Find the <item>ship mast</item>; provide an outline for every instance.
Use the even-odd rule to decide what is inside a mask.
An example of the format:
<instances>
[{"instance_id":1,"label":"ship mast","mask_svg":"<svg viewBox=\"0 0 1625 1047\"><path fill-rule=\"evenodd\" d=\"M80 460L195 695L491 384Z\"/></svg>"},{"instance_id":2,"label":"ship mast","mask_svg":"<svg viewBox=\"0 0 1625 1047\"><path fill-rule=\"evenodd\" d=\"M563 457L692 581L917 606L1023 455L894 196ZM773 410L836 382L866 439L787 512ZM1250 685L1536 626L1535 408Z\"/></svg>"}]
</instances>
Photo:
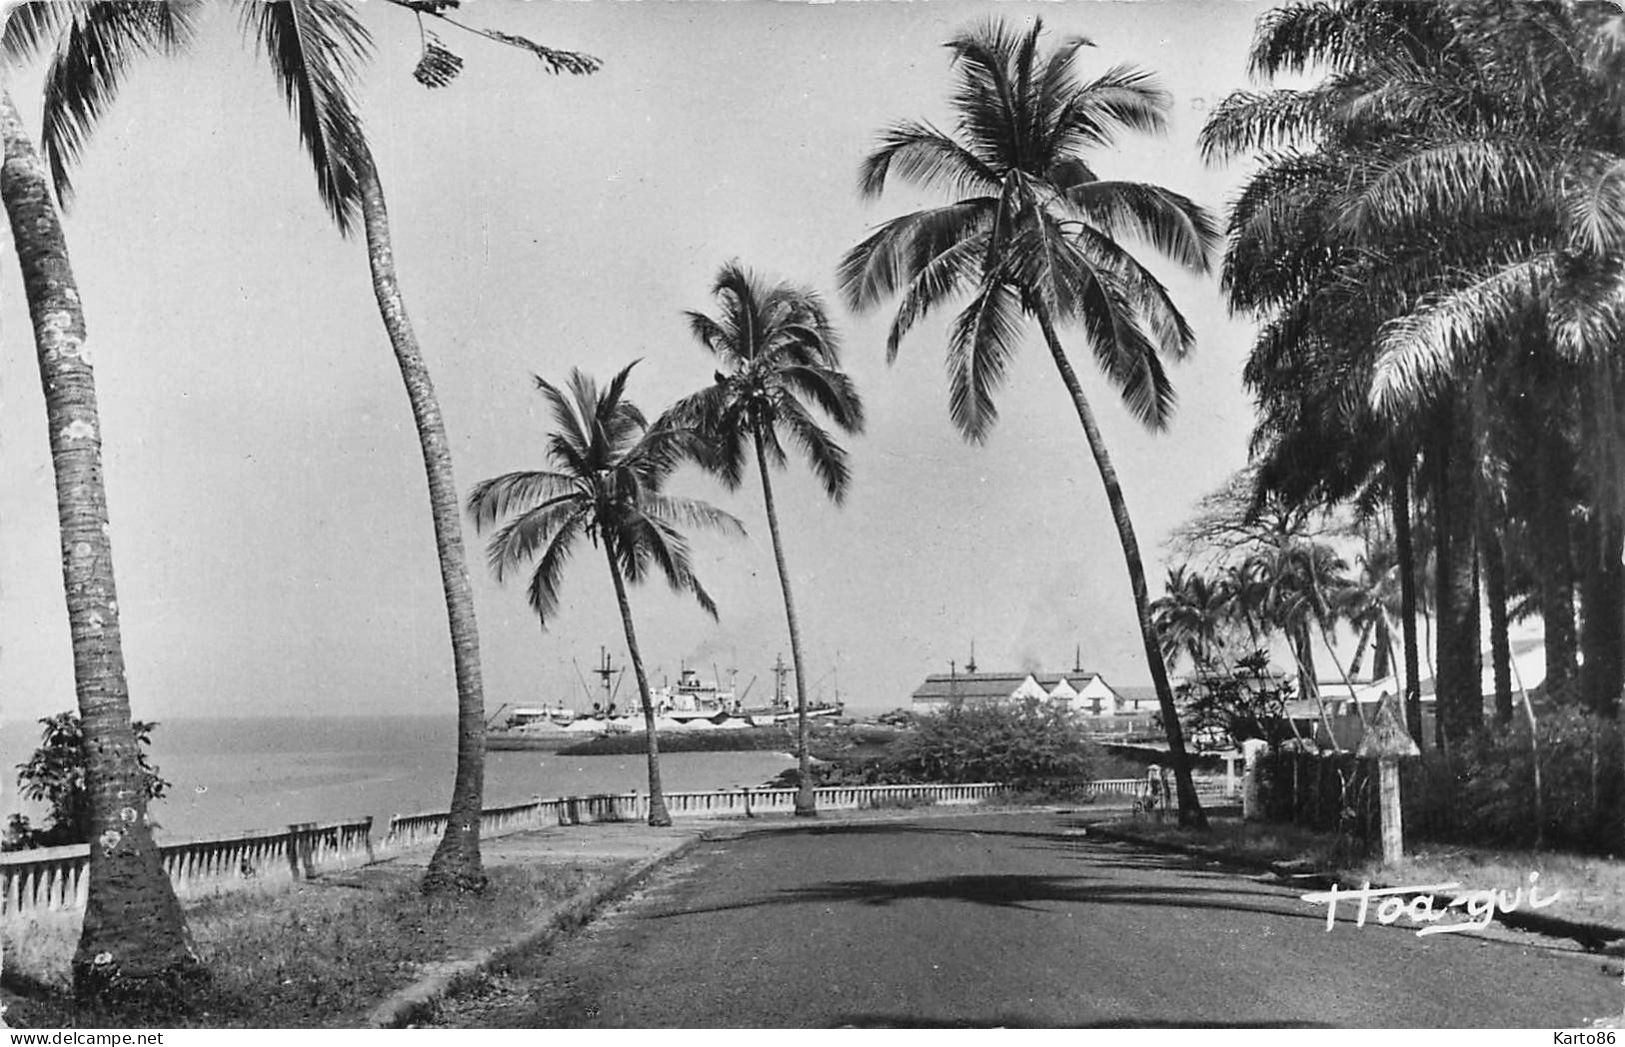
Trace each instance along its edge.
<instances>
[{"instance_id":1,"label":"ship mast","mask_svg":"<svg viewBox=\"0 0 1625 1047\"><path fill-rule=\"evenodd\" d=\"M616 673L606 649L601 646L601 657L599 667L592 671L601 678L604 694L601 710L605 716L609 716L612 705L611 681Z\"/></svg>"},{"instance_id":2,"label":"ship mast","mask_svg":"<svg viewBox=\"0 0 1625 1047\"><path fill-rule=\"evenodd\" d=\"M782 651L777 656L773 670L775 678L774 705L777 708L787 707L788 703L784 685L786 675L794 671L783 663Z\"/></svg>"}]
</instances>

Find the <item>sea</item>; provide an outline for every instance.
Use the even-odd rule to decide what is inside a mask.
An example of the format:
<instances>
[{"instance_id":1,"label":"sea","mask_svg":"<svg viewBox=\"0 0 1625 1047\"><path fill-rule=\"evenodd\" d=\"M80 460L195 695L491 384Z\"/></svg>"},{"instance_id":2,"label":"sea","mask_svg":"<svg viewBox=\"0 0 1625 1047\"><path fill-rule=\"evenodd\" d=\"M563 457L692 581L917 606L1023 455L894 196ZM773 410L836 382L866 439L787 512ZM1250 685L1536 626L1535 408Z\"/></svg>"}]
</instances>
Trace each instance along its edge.
<instances>
[{"instance_id":1,"label":"sea","mask_svg":"<svg viewBox=\"0 0 1625 1047\"><path fill-rule=\"evenodd\" d=\"M453 717L387 717L174 719L160 722L153 731L149 757L170 785L164 797L150 806L157 839L167 841L282 827L292 823L374 818L374 837L383 836L390 816L447 810L455 767L456 724ZM485 804L497 806L531 799L608 792L647 791L647 761L644 755L570 757L548 752L486 752ZM788 752L664 753L660 761L663 787L670 792L761 786L795 762ZM16 770L38 745L41 728L36 722L0 722L0 818L20 811L38 820L43 809L18 796Z\"/></svg>"}]
</instances>

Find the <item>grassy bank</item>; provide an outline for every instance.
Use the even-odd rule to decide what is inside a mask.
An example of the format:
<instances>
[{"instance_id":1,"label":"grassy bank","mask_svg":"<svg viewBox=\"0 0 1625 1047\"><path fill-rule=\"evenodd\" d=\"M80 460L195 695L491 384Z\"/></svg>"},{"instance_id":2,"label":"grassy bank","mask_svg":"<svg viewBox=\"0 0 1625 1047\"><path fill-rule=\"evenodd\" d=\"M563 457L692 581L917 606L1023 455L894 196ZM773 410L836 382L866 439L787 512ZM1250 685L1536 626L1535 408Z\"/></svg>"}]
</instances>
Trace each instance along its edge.
<instances>
[{"instance_id":1,"label":"grassy bank","mask_svg":"<svg viewBox=\"0 0 1625 1047\"><path fill-rule=\"evenodd\" d=\"M1212 819L1210 831L1204 833L1141 817L1127 817L1103 823L1105 827L1146 839L1193 848L1215 856L1250 861L1299 863L1306 869L1339 874L1350 881L1397 886L1459 882L1459 893L1491 889L1511 891L1528 885L1530 872L1538 873L1542 896L1556 895L1556 902L1540 910L1543 914L1582 923L1600 924L1625 930L1625 863L1595 857L1562 853L1461 846L1419 845L1401 862L1389 865L1342 836L1290 826L1225 818Z\"/></svg>"},{"instance_id":2,"label":"grassy bank","mask_svg":"<svg viewBox=\"0 0 1625 1047\"><path fill-rule=\"evenodd\" d=\"M539 912L619 870L619 864L547 864L488 868L491 884L481 898L425 897L418 890L421 868L378 866L344 876L309 882L284 891L245 891L204 899L188 906L188 919L200 955L214 980L189 1015L101 1015L76 1012L68 995L69 965L78 934L78 914L56 914L5 929L3 995L8 1024L19 1028L139 1026L230 1028L348 1027L358 1025L374 1005L444 962L455 961L529 927Z\"/></svg>"}]
</instances>

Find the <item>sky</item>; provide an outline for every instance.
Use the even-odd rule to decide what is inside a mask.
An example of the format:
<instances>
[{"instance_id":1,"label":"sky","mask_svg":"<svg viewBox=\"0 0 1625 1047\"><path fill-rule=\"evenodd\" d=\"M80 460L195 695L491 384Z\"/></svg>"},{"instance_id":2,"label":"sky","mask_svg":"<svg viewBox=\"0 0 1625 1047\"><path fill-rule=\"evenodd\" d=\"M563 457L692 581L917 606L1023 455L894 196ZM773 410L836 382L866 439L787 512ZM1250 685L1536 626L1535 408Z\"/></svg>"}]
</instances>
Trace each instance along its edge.
<instances>
[{"instance_id":1,"label":"sky","mask_svg":"<svg viewBox=\"0 0 1625 1047\"><path fill-rule=\"evenodd\" d=\"M358 99L389 202L399 276L446 417L459 489L508 470L541 467L549 419L531 376L562 381L575 366L604 379L636 359L628 395L651 414L711 381L712 361L685 330L683 309L711 310L710 284L729 259L825 293L870 424L848 442L854 485L838 508L798 464L774 478L813 695L872 712L905 705L922 678L974 657L981 670L1070 669L1075 657L1115 685L1149 684L1120 547L1084 436L1036 331L1031 332L999 398L1000 421L983 447L964 444L948 420L943 318L920 325L886 365L887 311L854 317L835 296L838 259L876 224L930 201L901 188L868 202L857 195L857 167L887 124L907 118L949 123L949 37L996 15L1022 27L1042 16L1049 42L1086 35L1085 74L1127 61L1154 71L1173 98L1165 137L1130 136L1092 159L1102 176L1156 181L1222 213L1246 172L1203 165L1194 144L1208 107L1246 82L1245 52L1262 5L1232 0L1017 2L475 2L460 17L603 59L592 77L552 78L528 55L441 27L466 66L452 86L430 92L412 80L419 30L407 12L376 2L359 5L375 47ZM137 717L452 714L456 698L422 464L405 394L371 294L364 241L342 239L322 209L291 118L228 10L211 8L191 53L137 67L87 149L64 225L85 308L101 406L114 555L133 714ZM1252 408L1239 378L1253 328L1227 315L1215 276L1190 276L1138 247L1198 332L1196 356L1172 368L1180 405L1166 432L1145 431L1096 372L1080 331L1063 331L1121 476L1156 596L1170 555L1163 544L1200 498L1245 463ZM0 720L28 720L73 706L72 670L40 385L16 265L8 247L0 271ZM718 622L659 584L632 592L640 643L655 686L687 664L766 698L775 657L791 653L758 484L733 492L687 467L670 490L715 502L745 522L746 539L695 536L696 571L719 604ZM580 679L606 646L620 665L625 645L605 564L586 546L568 567L559 611L544 632L524 601L524 577L499 586L467 525L488 712L504 704L582 704ZM12 89L24 114L38 123L38 74Z\"/></svg>"}]
</instances>

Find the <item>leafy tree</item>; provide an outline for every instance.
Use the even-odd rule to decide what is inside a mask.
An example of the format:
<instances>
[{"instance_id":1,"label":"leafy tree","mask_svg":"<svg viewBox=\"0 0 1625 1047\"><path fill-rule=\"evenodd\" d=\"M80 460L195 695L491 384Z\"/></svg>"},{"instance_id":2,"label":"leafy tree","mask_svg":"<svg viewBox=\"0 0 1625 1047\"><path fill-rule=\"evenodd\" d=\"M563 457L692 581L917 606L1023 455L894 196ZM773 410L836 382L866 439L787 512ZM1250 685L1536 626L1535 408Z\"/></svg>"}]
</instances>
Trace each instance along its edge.
<instances>
[{"instance_id":1,"label":"leafy tree","mask_svg":"<svg viewBox=\"0 0 1625 1047\"><path fill-rule=\"evenodd\" d=\"M700 463L733 490L743 482L747 454L754 451L788 623L797 694L799 783L794 812L802 817L817 814L808 747L807 688L800 633L770 476L770 466L784 468L787 442L806 459L832 502L842 503L851 480L844 450L814 418L807 403L815 404L844 433L861 433L864 421L860 396L839 365L839 343L820 298L812 291L783 282L769 285L734 262L723 266L713 287L720 309L716 318L695 311L687 314L693 335L718 361L714 384L678 403L672 417L696 428Z\"/></svg>"},{"instance_id":2,"label":"leafy tree","mask_svg":"<svg viewBox=\"0 0 1625 1047\"><path fill-rule=\"evenodd\" d=\"M1087 779L1090 744L1082 720L1062 703L1029 698L1021 702L953 703L940 712L918 718L915 730L888 759L888 768L905 776L905 780L954 783L995 782L1023 789L1050 788L1070 782L1079 783Z\"/></svg>"},{"instance_id":3,"label":"leafy tree","mask_svg":"<svg viewBox=\"0 0 1625 1047\"><path fill-rule=\"evenodd\" d=\"M1078 416L1107 495L1125 559L1143 646L1164 716L1183 824L1206 824L1190 775L1173 696L1151 616L1141 553L1118 476L1057 326L1080 323L1096 359L1136 417L1153 430L1165 427L1175 400L1162 357L1182 358L1194 348L1194 334L1160 282L1117 239L1134 236L1193 272L1206 272L1217 233L1207 213L1187 198L1157 185L1098 178L1085 155L1092 148L1110 145L1121 131L1161 131L1170 100L1144 71L1119 65L1087 83L1078 81L1075 60L1088 41L1072 37L1044 56L1038 47L1043 24L1019 35L998 20L949 41L957 82L953 99L957 135L916 120L892 125L863 165L859 182L864 196L879 196L892 174L925 190L951 192L955 201L892 219L846 254L841 267L842 289L854 309L871 309L895 294L900 300L888 340L888 358L894 358L904 335L931 310L965 293L971 299L949 328L950 415L966 440L983 441L997 416L993 400L1020 339L1023 318L1036 322Z\"/></svg>"},{"instance_id":4,"label":"leafy tree","mask_svg":"<svg viewBox=\"0 0 1625 1047\"><path fill-rule=\"evenodd\" d=\"M528 590L528 601L545 629L556 611L563 570L582 538L603 549L613 584L646 722L651 826L671 825L661 785L655 715L626 589L660 571L674 591L691 593L704 611L716 618L716 606L692 571L688 542L678 530L679 524L743 535L738 519L701 501L667 495L663 489L669 475L694 451L692 434L663 418L651 427L641 410L623 396L634 363L621 370L603 390L588 376L573 368L566 390L537 377L534 381L548 403L556 428L546 441L549 470L512 472L480 482L469 495L468 509L480 531L499 524L488 545L489 563L499 582L525 562L536 561Z\"/></svg>"},{"instance_id":5,"label":"leafy tree","mask_svg":"<svg viewBox=\"0 0 1625 1047\"><path fill-rule=\"evenodd\" d=\"M1224 667L1212 666L1189 677L1179 687L1185 727L1198 748L1230 749L1249 739L1263 739L1274 749L1295 734L1286 704L1294 695L1290 681L1270 668L1267 652L1255 651Z\"/></svg>"},{"instance_id":6,"label":"leafy tree","mask_svg":"<svg viewBox=\"0 0 1625 1047\"><path fill-rule=\"evenodd\" d=\"M26 763L18 765L20 796L47 806L49 820L44 828L35 829L26 815L15 814L7 828L4 846L5 851L89 843L93 834L93 814L87 781L82 724L78 715L70 710L39 721L44 727L41 743ZM162 798L170 785L150 762L144 748L136 754L147 804ZM131 726L138 745L148 747L154 723L134 720Z\"/></svg>"}]
</instances>

